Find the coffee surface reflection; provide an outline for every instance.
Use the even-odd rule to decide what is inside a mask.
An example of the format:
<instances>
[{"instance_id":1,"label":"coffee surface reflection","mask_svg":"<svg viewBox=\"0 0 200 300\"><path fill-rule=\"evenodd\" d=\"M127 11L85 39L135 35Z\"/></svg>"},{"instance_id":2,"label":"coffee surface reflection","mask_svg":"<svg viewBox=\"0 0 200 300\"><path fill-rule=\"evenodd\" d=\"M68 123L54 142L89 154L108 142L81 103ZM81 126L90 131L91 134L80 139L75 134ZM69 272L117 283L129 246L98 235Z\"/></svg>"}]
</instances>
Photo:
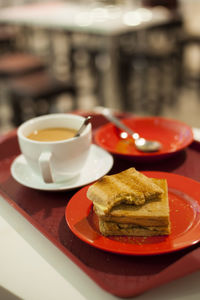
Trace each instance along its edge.
<instances>
[{"instance_id":1,"label":"coffee surface reflection","mask_svg":"<svg viewBox=\"0 0 200 300\"><path fill-rule=\"evenodd\" d=\"M32 140L43 142L61 141L64 140L74 137L77 132L77 130L69 128L60 127L58 128L49 128L37 130L34 131L26 137Z\"/></svg>"}]
</instances>

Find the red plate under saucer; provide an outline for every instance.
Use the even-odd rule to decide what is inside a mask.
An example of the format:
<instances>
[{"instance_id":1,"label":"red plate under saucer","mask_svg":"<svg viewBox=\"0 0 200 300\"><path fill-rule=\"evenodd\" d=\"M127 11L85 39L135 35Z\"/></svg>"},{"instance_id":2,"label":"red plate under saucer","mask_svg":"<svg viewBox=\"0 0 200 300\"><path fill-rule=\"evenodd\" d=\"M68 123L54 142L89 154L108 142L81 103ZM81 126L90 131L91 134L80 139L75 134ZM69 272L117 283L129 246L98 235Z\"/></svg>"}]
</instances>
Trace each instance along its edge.
<instances>
[{"instance_id":1,"label":"red plate under saucer","mask_svg":"<svg viewBox=\"0 0 200 300\"><path fill-rule=\"evenodd\" d=\"M150 140L157 140L162 143L162 148L157 152L149 153L145 153L138 151L135 147L133 142L131 138L127 140L122 140L119 135L120 131L114 124L110 123L107 124L98 129L95 134L95 141L97 144L113 154L118 155L129 158L133 158L136 160L143 160L143 161L159 159L167 157L172 154L183 149L189 145L193 140L193 133L191 128L187 125L179 121L160 117L146 117L141 118L137 117L131 117L133 118L123 119L122 123L123 122L134 131L139 133L143 137Z\"/></svg>"},{"instance_id":2,"label":"red plate under saucer","mask_svg":"<svg viewBox=\"0 0 200 300\"><path fill-rule=\"evenodd\" d=\"M148 171L143 173L150 177L161 178L166 178L168 183L169 193L170 214L171 226L171 233L169 236L149 237L113 237L105 237L100 234L98 227L98 223L97 216L94 214L91 201L86 196L88 186L85 187L78 191L71 199L66 207L65 216L68 225L74 234L79 238L92 246L108 251L121 254L134 255L152 255L166 253L176 251L198 243L200 239L200 183L197 182L189 178L174 174L169 173Z\"/></svg>"}]
</instances>

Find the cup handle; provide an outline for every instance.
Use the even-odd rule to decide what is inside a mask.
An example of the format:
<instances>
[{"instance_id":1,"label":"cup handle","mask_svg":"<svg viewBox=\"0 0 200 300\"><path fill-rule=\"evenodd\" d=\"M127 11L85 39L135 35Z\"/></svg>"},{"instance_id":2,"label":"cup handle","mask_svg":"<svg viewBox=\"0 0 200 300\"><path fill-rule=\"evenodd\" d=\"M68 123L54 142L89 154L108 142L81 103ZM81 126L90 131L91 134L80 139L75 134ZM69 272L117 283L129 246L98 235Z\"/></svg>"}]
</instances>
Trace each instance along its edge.
<instances>
[{"instance_id":1,"label":"cup handle","mask_svg":"<svg viewBox=\"0 0 200 300\"><path fill-rule=\"evenodd\" d=\"M45 183L52 183L54 182L52 174L51 165L51 161L52 153L50 152L42 152L39 158L39 163L40 169L43 179Z\"/></svg>"}]
</instances>

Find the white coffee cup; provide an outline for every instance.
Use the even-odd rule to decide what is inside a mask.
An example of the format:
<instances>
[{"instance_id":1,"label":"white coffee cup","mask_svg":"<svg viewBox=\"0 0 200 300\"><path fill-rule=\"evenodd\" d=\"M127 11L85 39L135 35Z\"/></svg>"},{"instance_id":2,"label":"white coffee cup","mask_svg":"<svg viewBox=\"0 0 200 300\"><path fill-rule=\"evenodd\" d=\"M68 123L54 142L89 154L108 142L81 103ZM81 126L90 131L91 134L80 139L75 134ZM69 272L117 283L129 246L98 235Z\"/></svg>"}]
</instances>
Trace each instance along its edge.
<instances>
[{"instance_id":1,"label":"white coffee cup","mask_svg":"<svg viewBox=\"0 0 200 300\"><path fill-rule=\"evenodd\" d=\"M84 117L72 114L65 114L59 113L57 114L53 114L45 115L28 120L19 126L17 133L20 149L25 158L28 165L34 173L47 183L54 183L71 179L76 176L79 175L87 160L90 151L92 131L91 128L91 124L87 125L83 133L78 137L73 137L65 140L55 141L36 141L26 137L36 130L59 127L64 128L62 127L78 130L86 119Z\"/></svg>"}]
</instances>

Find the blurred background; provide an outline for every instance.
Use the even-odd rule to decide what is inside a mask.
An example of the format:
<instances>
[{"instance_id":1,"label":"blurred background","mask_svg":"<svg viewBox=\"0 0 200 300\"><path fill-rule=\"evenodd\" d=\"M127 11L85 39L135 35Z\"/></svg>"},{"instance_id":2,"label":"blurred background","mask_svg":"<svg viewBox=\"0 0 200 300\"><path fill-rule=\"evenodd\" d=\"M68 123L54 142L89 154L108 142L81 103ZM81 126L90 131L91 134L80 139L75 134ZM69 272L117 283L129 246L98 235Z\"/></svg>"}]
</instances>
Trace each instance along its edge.
<instances>
[{"instance_id":1,"label":"blurred background","mask_svg":"<svg viewBox=\"0 0 200 300\"><path fill-rule=\"evenodd\" d=\"M200 25L199 21L200 7L200 0L139 0L93 1L86 0L62 1L0 0L0 133L5 133L21 124L25 120L42 114L58 112L70 112L74 110L82 110L91 112L97 106L104 106L109 107L116 111L123 111L142 116L155 115L179 119L194 127L200 127L200 100L199 96L200 88Z\"/></svg>"}]
</instances>

